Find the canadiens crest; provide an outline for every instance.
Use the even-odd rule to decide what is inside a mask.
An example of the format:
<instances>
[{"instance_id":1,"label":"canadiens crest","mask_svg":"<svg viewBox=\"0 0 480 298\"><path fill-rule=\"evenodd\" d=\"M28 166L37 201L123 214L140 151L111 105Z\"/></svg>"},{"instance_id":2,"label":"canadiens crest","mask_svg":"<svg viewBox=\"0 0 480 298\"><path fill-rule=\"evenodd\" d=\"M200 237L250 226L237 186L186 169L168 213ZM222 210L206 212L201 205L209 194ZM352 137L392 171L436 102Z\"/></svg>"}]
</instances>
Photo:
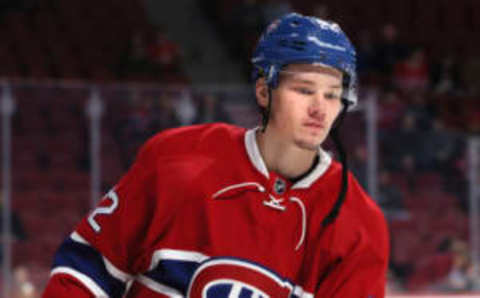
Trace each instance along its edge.
<instances>
[{"instance_id":1,"label":"canadiens crest","mask_svg":"<svg viewBox=\"0 0 480 298\"><path fill-rule=\"evenodd\" d=\"M187 297L196 298L225 298L256 297L260 298L275 297L311 297L300 288L281 278L271 271L261 266L251 262L234 258L214 258L208 260L198 267L193 276L190 282L188 290Z\"/></svg>"}]
</instances>

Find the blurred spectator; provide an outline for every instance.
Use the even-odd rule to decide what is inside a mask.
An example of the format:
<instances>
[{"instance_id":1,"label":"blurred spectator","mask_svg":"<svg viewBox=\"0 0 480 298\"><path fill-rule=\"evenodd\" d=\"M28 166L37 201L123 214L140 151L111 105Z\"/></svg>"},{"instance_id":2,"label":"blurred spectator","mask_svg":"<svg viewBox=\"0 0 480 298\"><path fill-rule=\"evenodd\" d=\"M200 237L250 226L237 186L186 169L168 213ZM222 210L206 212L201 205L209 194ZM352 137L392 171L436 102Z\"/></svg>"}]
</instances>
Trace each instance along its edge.
<instances>
[{"instance_id":1,"label":"blurred spectator","mask_svg":"<svg viewBox=\"0 0 480 298\"><path fill-rule=\"evenodd\" d=\"M420 147L423 146L423 134L418 131L417 123L415 115L406 113L403 118L400 127L387 132L382 132L386 135L381 136L381 141L384 153L388 159L385 164L387 168L394 170L404 169L404 157L409 156L413 159L413 163L416 168L418 158L417 156L420 151Z\"/></svg>"},{"instance_id":2,"label":"blurred spectator","mask_svg":"<svg viewBox=\"0 0 480 298\"><path fill-rule=\"evenodd\" d=\"M118 72L120 77L127 78L131 80L156 80L160 79L164 81L171 79L176 81L182 79L182 75L180 71L180 66L181 56L180 49L177 44L167 39L166 34L161 27L155 34L152 40L148 41L144 33L139 31L135 32L132 36L126 53L118 65Z\"/></svg>"},{"instance_id":3,"label":"blurred spectator","mask_svg":"<svg viewBox=\"0 0 480 298\"><path fill-rule=\"evenodd\" d=\"M403 285L401 281L391 269L390 268L387 274L387 282L385 292L387 296L392 296L396 294L400 293L404 291L404 289Z\"/></svg>"},{"instance_id":4,"label":"blurred spectator","mask_svg":"<svg viewBox=\"0 0 480 298\"><path fill-rule=\"evenodd\" d=\"M19 240L26 240L27 238L27 234L24 228L23 221L22 223L21 219L16 210L12 209L11 210L11 225L12 231L11 229L12 236L14 241ZM4 230L3 229L3 194L1 190L0 192L0 231Z\"/></svg>"},{"instance_id":5,"label":"blurred spectator","mask_svg":"<svg viewBox=\"0 0 480 298\"><path fill-rule=\"evenodd\" d=\"M458 240L454 240L452 243L451 250L453 254L453 263L449 273L447 277L445 286L448 290L457 291L466 291L471 289L473 281L472 269L471 260L467 245L465 242Z\"/></svg>"},{"instance_id":6,"label":"blurred spectator","mask_svg":"<svg viewBox=\"0 0 480 298\"><path fill-rule=\"evenodd\" d=\"M388 220L407 220L410 218L410 214L406 209L404 203L404 195L401 191L392 181L391 174L388 170L384 169L379 172L379 187L377 197L377 201L379 205L382 209L385 215Z\"/></svg>"},{"instance_id":7,"label":"blurred spectator","mask_svg":"<svg viewBox=\"0 0 480 298\"><path fill-rule=\"evenodd\" d=\"M397 28L392 24L387 24L382 27L381 33L381 37L380 41L376 44L375 49L375 58L375 63L376 67L380 74L385 76L390 77L393 71L394 65L399 61L404 58L405 54L405 47L398 39L398 35Z\"/></svg>"},{"instance_id":8,"label":"blurred spectator","mask_svg":"<svg viewBox=\"0 0 480 298\"><path fill-rule=\"evenodd\" d=\"M184 88L179 91L171 94L173 103L173 107L172 107L176 114L176 116L180 123L180 125L189 125L193 123L195 119L198 115L197 109L193 101L193 97L191 92L188 88Z\"/></svg>"},{"instance_id":9,"label":"blurred spectator","mask_svg":"<svg viewBox=\"0 0 480 298\"><path fill-rule=\"evenodd\" d=\"M405 113L407 106L405 102L400 99L398 94L395 90L391 89L387 89L380 97L379 104L379 128L382 130L389 130L397 128L402 118Z\"/></svg>"},{"instance_id":10,"label":"blurred spectator","mask_svg":"<svg viewBox=\"0 0 480 298\"><path fill-rule=\"evenodd\" d=\"M130 77L131 74L143 74L147 72L149 68L149 64L144 37L141 32L137 31L132 36L130 40L129 45L127 52L127 57L123 59L123 60L120 72L122 76Z\"/></svg>"},{"instance_id":11,"label":"blurred spectator","mask_svg":"<svg viewBox=\"0 0 480 298\"><path fill-rule=\"evenodd\" d=\"M413 117L415 121L416 128L421 131L425 131L431 129L433 121L435 118L435 114L434 107L428 103L427 98L427 93L416 90L408 94L410 99L410 103L407 107L405 113Z\"/></svg>"},{"instance_id":12,"label":"blurred spectator","mask_svg":"<svg viewBox=\"0 0 480 298\"><path fill-rule=\"evenodd\" d=\"M355 176L360 184L366 190L368 186L367 183L367 152L365 144L360 144L355 147L352 158L349 162L349 167L352 172Z\"/></svg>"},{"instance_id":13,"label":"blurred spectator","mask_svg":"<svg viewBox=\"0 0 480 298\"><path fill-rule=\"evenodd\" d=\"M414 156L407 154L400 158L400 166L399 173L403 174L404 179L405 177L406 185L406 189L409 193L413 193L417 187L416 179L418 174L417 169L416 161L414 157Z\"/></svg>"},{"instance_id":14,"label":"blurred spectator","mask_svg":"<svg viewBox=\"0 0 480 298\"><path fill-rule=\"evenodd\" d=\"M395 86L405 92L418 91L426 91L429 83L429 70L424 51L422 48L417 48L410 53L405 59L398 62L394 65L393 76L393 82Z\"/></svg>"},{"instance_id":15,"label":"blurred spectator","mask_svg":"<svg viewBox=\"0 0 480 298\"><path fill-rule=\"evenodd\" d=\"M412 233L412 228L408 225L413 221L406 221L402 227L394 229L395 224L392 221L389 226L391 230L391 250L389 267L392 274L395 278L397 282L403 285L411 274L414 268L415 260L411 258L413 248L418 245L419 239L419 233Z\"/></svg>"},{"instance_id":16,"label":"blurred spectator","mask_svg":"<svg viewBox=\"0 0 480 298\"><path fill-rule=\"evenodd\" d=\"M144 61L147 57L145 41L142 32L138 31L132 35L130 46L131 46L130 51L130 56L133 61Z\"/></svg>"},{"instance_id":17,"label":"blurred spectator","mask_svg":"<svg viewBox=\"0 0 480 298\"><path fill-rule=\"evenodd\" d=\"M127 114L124 115L116 125L115 131L116 133L117 141L122 144L127 144L126 148L121 148L124 150L122 158L124 162L124 166L128 166L134 156L130 152L135 150L139 146L146 136L145 130L148 128L149 119L148 118L148 106L140 91L132 88L128 102L128 106L129 110ZM88 150L84 151L88 153Z\"/></svg>"},{"instance_id":18,"label":"blurred spectator","mask_svg":"<svg viewBox=\"0 0 480 298\"><path fill-rule=\"evenodd\" d=\"M151 111L150 110L152 102L146 97L142 95L138 92L135 91L130 103L131 106L130 111L125 122L125 135L136 143L139 142L143 142L147 132L150 125L150 115Z\"/></svg>"},{"instance_id":19,"label":"blurred spectator","mask_svg":"<svg viewBox=\"0 0 480 298\"><path fill-rule=\"evenodd\" d=\"M359 38L356 45L357 53L357 71L360 78L363 82L369 83L371 75L374 70L375 64L374 66L375 60L375 49L371 33L367 30L362 30L359 34Z\"/></svg>"},{"instance_id":20,"label":"blurred spectator","mask_svg":"<svg viewBox=\"0 0 480 298\"><path fill-rule=\"evenodd\" d=\"M51 167L51 157L52 159L51 153L48 149L46 144L44 143L40 143L36 152L36 160L35 158L37 168L42 171L48 171Z\"/></svg>"},{"instance_id":21,"label":"blurred spectator","mask_svg":"<svg viewBox=\"0 0 480 298\"><path fill-rule=\"evenodd\" d=\"M480 108L476 108L465 111L467 112L466 121L467 124L466 131L472 133L479 134L480 132Z\"/></svg>"},{"instance_id":22,"label":"blurred spectator","mask_svg":"<svg viewBox=\"0 0 480 298\"><path fill-rule=\"evenodd\" d=\"M11 221L10 223L11 227L11 236L13 241L22 241L26 239L27 239L27 235L25 231L24 226L17 212L13 209L11 209L10 217ZM3 231L3 194L1 190L0 191L0 232ZM3 261L3 252L4 251L0 250L0 263L4 262Z\"/></svg>"},{"instance_id":23,"label":"blurred spectator","mask_svg":"<svg viewBox=\"0 0 480 298\"><path fill-rule=\"evenodd\" d=\"M167 38L166 33L162 28L159 28L155 35L154 39L147 47L147 51L149 60L154 63L159 68L154 70L156 74L161 75L163 71L171 72L177 72L180 60L180 50L177 44L173 42Z\"/></svg>"},{"instance_id":24,"label":"blurred spectator","mask_svg":"<svg viewBox=\"0 0 480 298\"><path fill-rule=\"evenodd\" d=\"M211 94L205 94L199 102L198 113L196 118L194 121L195 124L214 122L230 122L230 118L229 118L227 113L223 107L222 103L215 95Z\"/></svg>"},{"instance_id":25,"label":"blurred spectator","mask_svg":"<svg viewBox=\"0 0 480 298\"><path fill-rule=\"evenodd\" d=\"M432 290L438 290L444 292L446 291L451 292L463 292L472 290L474 282L474 278L472 270L472 265L467 243L454 237L455 238L448 238L446 242L447 247L444 252L439 251L438 255L445 255L449 257L450 261L445 263L449 265L447 269L439 279L429 281L433 284L426 286ZM431 263L429 270L434 270L435 263Z\"/></svg>"},{"instance_id":26,"label":"blurred spectator","mask_svg":"<svg viewBox=\"0 0 480 298\"><path fill-rule=\"evenodd\" d=\"M232 10L231 16L231 21L236 27L241 29L243 33L253 33L257 32L260 33L261 27L265 23L263 17L262 11L260 3L256 0L244 0L237 2L237 4Z\"/></svg>"},{"instance_id":27,"label":"blurred spectator","mask_svg":"<svg viewBox=\"0 0 480 298\"><path fill-rule=\"evenodd\" d=\"M443 285L445 277L447 276L450 269L452 267L453 259L451 252L447 251L439 251L422 257L416 260L414 272L408 278L407 286L411 291L440 290L446 290L438 285Z\"/></svg>"},{"instance_id":28,"label":"blurred spectator","mask_svg":"<svg viewBox=\"0 0 480 298\"><path fill-rule=\"evenodd\" d=\"M321 3L316 2L314 5L313 11L312 15L319 18L327 20L330 19L330 15L328 5Z\"/></svg>"},{"instance_id":29,"label":"blurred spectator","mask_svg":"<svg viewBox=\"0 0 480 298\"><path fill-rule=\"evenodd\" d=\"M150 136L165 129L179 126L181 123L178 118L171 96L165 92L159 96L155 95L148 95L142 94L137 90L133 90L130 100L130 110L124 119L122 119L115 130L120 132L116 135L120 143L127 144L122 152L122 158L125 166L129 165L136 154L140 145Z\"/></svg>"},{"instance_id":30,"label":"blurred spectator","mask_svg":"<svg viewBox=\"0 0 480 298\"><path fill-rule=\"evenodd\" d=\"M29 272L27 266L19 266L14 269L13 276L13 298L33 298L38 297L37 289L31 280Z\"/></svg>"},{"instance_id":31,"label":"blurred spectator","mask_svg":"<svg viewBox=\"0 0 480 298\"><path fill-rule=\"evenodd\" d=\"M162 93L158 98L150 111L151 116L150 129L152 135L165 129L181 126L181 123L178 118L172 98L170 97L168 93Z\"/></svg>"},{"instance_id":32,"label":"blurred spectator","mask_svg":"<svg viewBox=\"0 0 480 298\"><path fill-rule=\"evenodd\" d=\"M39 0L4 0L0 1L0 16L4 14L6 14L12 11L24 10L28 10L36 8L39 4L38 5Z\"/></svg>"},{"instance_id":33,"label":"blurred spectator","mask_svg":"<svg viewBox=\"0 0 480 298\"><path fill-rule=\"evenodd\" d=\"M245 59L250 56L253 47L260 34L264 24L263 13L260 5L257 0L242 0L231 10L231 14L226 19L225 23L229 28L225 33L226 38L230 40L229 42L232 53L241 59Z\"/></svg>"},{"instance_id":34,"label":"blurred spectator","mask_svg":"<svg viewBox=\"0 0 480 298\"><path fill-rule=\"evenodd\" d=\"M457 135L453 134L446 130L441 119L432 120L432 130L428 132L425 132L424 148L425 154L429 156L426 166L429 170L451 175L455 171L454 167L455 157L459 155L459 140Z\"/></svg>"},{"instance_id":35,"label":"blurred spectator","mask_svg":"<svg viewBox=\"0 0 480 298\"><path fill-rule=\"evenodd\" d=\"M460 71L460 67L455 58L451 53L441 59L441 61L437 62L432 65L431 74L431 83L433 92L441 94L451 94L455 93L459 91L461 86Z\"/></svg>"},{"instance_id":36,"label":"blurred spectator","mask_svg":"<svg viewBox=\"0 0 480 298\"><path fill-rule=\"evenodd\" d=\"M171 128L180 126L182 124L178 118L172 98L166 93L163 93L159 95L153 95L146 97L147 104L148 110L148 126L146 130L147 138L163 130Z\"/></svg>"},{"instance_id":37,"label":"blurred spectator","mask_svg":"<svg viewBox=\"0 0 480 298\"><path fill-rule=\"evenodd\" d=\"M475 52L469 56L463 64L461 71L461 76L463 81L465 85L466 92L470 94L478 94L480 91L480 57L477 52Z\"/></svg>"},{"instance_id":38,"label":"blurred spectator","mask_svg":"<svg viewBox=\"0 0 480 298\"><path fill-rule=\"evenodd\" d=\"M262 17L264 26L268 25L269 24L276 19L288 13L292 12L292 8L290 2L287 0L265 0L261 6L262 10Z\"/></svg>"}]
</instances>

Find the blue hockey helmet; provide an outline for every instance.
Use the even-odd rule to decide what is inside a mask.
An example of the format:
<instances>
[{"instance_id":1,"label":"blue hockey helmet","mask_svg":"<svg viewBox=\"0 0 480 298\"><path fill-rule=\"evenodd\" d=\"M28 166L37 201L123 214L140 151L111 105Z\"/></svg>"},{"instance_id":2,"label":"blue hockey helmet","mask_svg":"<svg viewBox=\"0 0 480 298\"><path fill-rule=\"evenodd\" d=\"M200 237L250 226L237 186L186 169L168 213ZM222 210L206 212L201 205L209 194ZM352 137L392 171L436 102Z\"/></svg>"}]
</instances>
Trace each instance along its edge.
<instances>
[{"instance_id":1,"label":"blue hockey helmet","mask_svg":"<svg viewBox=\"0 0 480 298\"><path fill-rule=\"evenodd\" d=\"M267 28L259 40L251 61L254 65L253 78L265 77L267 83L270 88L275 88L278 84L278 75L280 70L288 64L297 63L316 64L334 68L343 73L343 87L342 100L349 104L349 109L356 105L357 101L356 50L338 24L313 17L306 16L296 13L290 13L272 22Z\"/></svg>"}]
</instances>

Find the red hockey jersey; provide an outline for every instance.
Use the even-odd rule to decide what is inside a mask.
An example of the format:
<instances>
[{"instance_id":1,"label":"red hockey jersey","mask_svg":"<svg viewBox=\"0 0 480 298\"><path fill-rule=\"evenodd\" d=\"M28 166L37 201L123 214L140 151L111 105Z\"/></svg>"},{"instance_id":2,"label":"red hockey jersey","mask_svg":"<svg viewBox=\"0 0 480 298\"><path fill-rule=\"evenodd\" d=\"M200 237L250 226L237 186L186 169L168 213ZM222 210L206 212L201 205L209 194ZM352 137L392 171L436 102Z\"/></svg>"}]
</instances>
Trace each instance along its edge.
<instances>
[{"instance_id":1,"label":"red hockey jersey","mask_svg":"<svg viewBox=\"0 0 480 298\"><path fill-rule=\"evenodd\" d=\"M319 150L320 162L307 176L293 184L286 178L266 168L256 143L255 130L248 130L225 124L210 124L168 130L152 138L144 145L131 169L101 201L96 209L86 216L61 246L55 256L51 276L43 297L333 297L383 298L388 257L388 238L385 220L380 210L362 189L353 176L349 174L349 187L345 201L336 220L325 228L320 224L336 202L341 182L341 166L323 150Z\"/></svg>"}]
</instances>

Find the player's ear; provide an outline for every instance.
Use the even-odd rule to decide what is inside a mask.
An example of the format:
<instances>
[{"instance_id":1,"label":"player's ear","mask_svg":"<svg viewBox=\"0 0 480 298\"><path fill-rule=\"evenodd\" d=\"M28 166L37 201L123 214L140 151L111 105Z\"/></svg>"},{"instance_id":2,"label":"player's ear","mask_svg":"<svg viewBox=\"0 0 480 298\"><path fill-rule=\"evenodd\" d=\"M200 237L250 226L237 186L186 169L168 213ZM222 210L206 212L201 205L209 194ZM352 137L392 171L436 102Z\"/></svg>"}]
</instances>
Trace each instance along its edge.
<instances>
[{"instance_id":1,"label":"player's ear","mask_svg":"<svg viewBox=\"0 0 480 298\"><path fill-rule=\"evenodd\" d=\"M256 98L258 105L262 107L266 108L268 104L268 87L264 78L260 76L260 78L256 80L255 90Z\"/></svg>"}]
</instances>

